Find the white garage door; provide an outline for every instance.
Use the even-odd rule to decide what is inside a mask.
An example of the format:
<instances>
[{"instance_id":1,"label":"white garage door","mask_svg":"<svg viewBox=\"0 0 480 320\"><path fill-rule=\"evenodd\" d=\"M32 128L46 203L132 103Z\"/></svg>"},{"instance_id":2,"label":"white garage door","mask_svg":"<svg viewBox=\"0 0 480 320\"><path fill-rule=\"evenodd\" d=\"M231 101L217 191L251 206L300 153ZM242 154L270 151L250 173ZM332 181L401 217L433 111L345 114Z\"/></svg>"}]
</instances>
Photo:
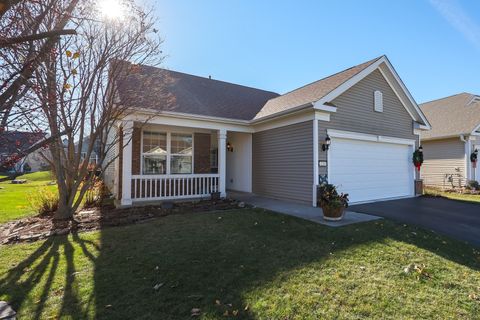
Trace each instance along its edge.
<instances>
[{"instance_id":1,"label":"white garage door","mask_svg":"<svg viewBox=\"0 0 480 320\"><path fill-rule=\"evenodd\" d=\"M376 200L408 196L412 196L414 192L414 167L411 161L412 153L412 146L408 145L397 144L373 141L368 141L339 138L332 138L332 142L329 151L329 182L339 187L339 191L350 194L350 202L359 202Z\"/></svg>"}]
</instances>

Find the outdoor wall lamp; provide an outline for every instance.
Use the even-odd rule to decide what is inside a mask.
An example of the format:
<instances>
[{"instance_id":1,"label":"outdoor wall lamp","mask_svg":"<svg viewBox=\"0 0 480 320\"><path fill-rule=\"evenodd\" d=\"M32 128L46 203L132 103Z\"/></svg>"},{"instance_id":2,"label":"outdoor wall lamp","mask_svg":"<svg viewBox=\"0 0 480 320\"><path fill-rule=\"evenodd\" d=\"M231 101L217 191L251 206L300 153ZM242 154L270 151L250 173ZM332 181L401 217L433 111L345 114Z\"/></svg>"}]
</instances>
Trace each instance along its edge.
<instances>
[{"instance_id":1,"label":"outdoor wall lamp","mask_svg":"<svg viewBox=\"0 0 480 320\"><path fill-rule=\"evenodd\" d=\"M233 146L229 143L231 142L227 142L227 151L232 152L233 152Z\"/></svg>"},{"instance_id":2,"label":"outdoor wall lamp","mask_svg":"<svg viewBox=\"0 0 480 320\"><path fill-rule=\"evenodd\" d=\"M327 135L324 142L322 146L322 150L324 151L328 150L331 143L331 138Z\"/></svg>"}]
</instances>

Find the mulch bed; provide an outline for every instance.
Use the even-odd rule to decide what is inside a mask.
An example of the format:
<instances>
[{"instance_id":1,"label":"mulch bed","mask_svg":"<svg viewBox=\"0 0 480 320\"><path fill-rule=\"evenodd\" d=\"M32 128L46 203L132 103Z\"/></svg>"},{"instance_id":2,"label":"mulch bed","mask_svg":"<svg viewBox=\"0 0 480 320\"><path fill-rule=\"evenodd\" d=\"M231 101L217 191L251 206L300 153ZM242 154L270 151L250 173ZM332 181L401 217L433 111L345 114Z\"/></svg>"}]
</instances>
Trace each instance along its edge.
<instances>
[{"instance_id":1,"label":"mulch bed","mask_svg":"<svg viewBox=\"0 0 480 320\"><path fill-rule=\"evenodd\" d=\"M86 209L80 211L76 213L73 220L61 221L55 221L50 217L36 216L13 221L0 225L0 244L6 244L35 241L58 235L65 235L70 233L96 230L109 227L141 223L161 217L173 214L177 214L225 210L245 207L244 203L229 199L215 200L206 200L191 202L174 203L172 208L166 208L159 205L142 206L119 209L112 207L106 207Z\"/></svg>"}]
</instances>

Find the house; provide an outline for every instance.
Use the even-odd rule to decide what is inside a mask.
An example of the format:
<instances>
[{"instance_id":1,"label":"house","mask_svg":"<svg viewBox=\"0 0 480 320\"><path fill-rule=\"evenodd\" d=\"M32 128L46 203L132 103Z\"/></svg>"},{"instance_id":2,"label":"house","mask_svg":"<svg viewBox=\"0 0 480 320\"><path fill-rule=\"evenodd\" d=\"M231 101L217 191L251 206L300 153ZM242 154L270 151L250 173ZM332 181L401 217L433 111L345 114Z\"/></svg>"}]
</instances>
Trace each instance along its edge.
<instances>
[{"instance_id":1,"label":"house","mask_svg":"<svg viewBox=\"0 0 480 320\"><path fill-rule=\"evenodd\" d=\"M89 152L90 144L90 136L88 136L83 139L81 146L80 155L82 161L87 161L89 165L90 164L97 164L99 160L100 148L100 141L96 140L93 142L94 144L91 151L89 157L88 155L88 159L86 159ZM75 146L78 150L78 148L80 144L78 141Z\"/></svg>"},{"instance_id":2,"label":"house","mask_svg":"<svg viewBox=\"0 0 480 320\"><path fill-rule=\"evenodd\" d=\"M421 132L421 139L424 152L424 163L422 167L422 176L425 185L444 188L459 187L465 185L467 181L472 180L480 181L480 172L470 158L474 151L480 149L480 96L469 93L462 93L421 104L420 107L432 126L432 130Z\"/></svg>"},{"instance_id":3,"label":"house","mask_svg":"<svg viewBox=\"0 0 480 320\"><path fill-rule=\"evenodd\" d=\"M339 186L341 191L349 193L352 203L414 196L415 169L412 163L412 154L418 145L420 131L430 129L430 125L385 55L281 95L271 92L220 81L142 65L125 65L126 74L117 80L118 103L133 110L116 124L123 138L116 149L121 151L114 167L106 177L121 206L143 201L207 197L212 192L218 192L225 197L227 190L247 192L262 196L316 205L316 190L318 185L327 181Z\"/></svg>"},{"instance_id":4,"label":"house","mask_svg":"<svg viewBox=\"0 0 480 320\"><path fill-rule=\"evenodd\" d=\"M0 163L9 162L0 169L0 171L11 171L20 173L27 172L32 172L46 170L49 168L49 164L45 157L45 156L49 156L49 152L45 152L42 147L24 156L20 156L24 150L27 150L31 147L45 138L45 134L41 133L24 131L17 131L5 131L0 134Z\"/></svg>"}]
</instances>

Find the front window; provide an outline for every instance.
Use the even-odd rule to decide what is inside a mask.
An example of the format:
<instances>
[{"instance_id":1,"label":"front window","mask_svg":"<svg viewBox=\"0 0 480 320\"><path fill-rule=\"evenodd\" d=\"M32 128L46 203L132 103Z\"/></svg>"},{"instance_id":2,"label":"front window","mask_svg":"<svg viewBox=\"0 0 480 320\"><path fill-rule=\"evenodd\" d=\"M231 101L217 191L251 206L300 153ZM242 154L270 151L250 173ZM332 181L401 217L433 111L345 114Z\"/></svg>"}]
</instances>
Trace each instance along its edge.
<instances>
[{"instance_id":1,"label":"front window","mask_svg":"<svg viewBox=\"0 0 480 320\"><path fill-rule=\"evenodd\" d=\"M193 171L193 154L192 150L193 144L193 136L190 134L166 133L143 131L143 144L142 155L143 167L142 174L191 174Z\"/></svg>"},{"instance_id":2,"label":"front window","mask_svg":"<svg viewBox=\"0 0 480 320\"><path fill-rule=\"evenodd\" d=\"M171 134L171 159L170 157L171 173L174 174L187 174L192 173L192 141L193 143L192 135L186 134Z\"/></svg>"},{"instance_id":3,"label":"front window","mask_svg":"<svg viewBox=\"0 0 480 320\"><path fill-rule=\"evenodd\" d=\"M167 137L166 133L150 132L143 132L143 148L142 152L143 164L143 174L166 174L167 164L166 166L167 154Z\"/></svg>"}]
</instances>

